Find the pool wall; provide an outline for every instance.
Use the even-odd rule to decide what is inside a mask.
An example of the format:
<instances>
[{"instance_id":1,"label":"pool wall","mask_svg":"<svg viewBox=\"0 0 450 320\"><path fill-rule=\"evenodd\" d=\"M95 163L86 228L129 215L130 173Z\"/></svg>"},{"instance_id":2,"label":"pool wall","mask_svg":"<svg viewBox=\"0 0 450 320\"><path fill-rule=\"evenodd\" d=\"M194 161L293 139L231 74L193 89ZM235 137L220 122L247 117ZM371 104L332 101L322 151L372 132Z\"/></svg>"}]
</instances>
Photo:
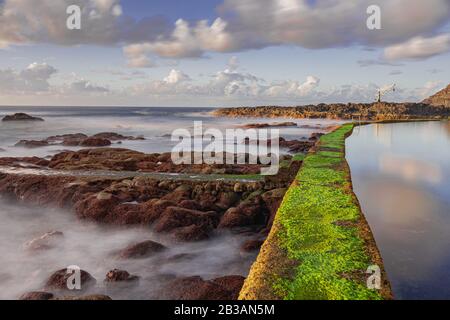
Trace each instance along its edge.
<instances>
[{"instance_id":1,"label":"pool wall","mask_svg":"<svg viewBox=\"0 0 450 320\"><path fill-rule=\"evenodd\" d=\"M345 139L353 132L354 124L345 124L333 132L322 137L316 146L307 156L298 174L285 196L276 216L273 227L254 264L240 294L240 300L372 300L392 299L391 287L384 270L383 262L369 226L360 208L357 198L353 192L349 167L345 158ZM378 267L380 271L381 289L370 289L366 281L373 276L366 272Z\"/></svg>"}]
</instances>

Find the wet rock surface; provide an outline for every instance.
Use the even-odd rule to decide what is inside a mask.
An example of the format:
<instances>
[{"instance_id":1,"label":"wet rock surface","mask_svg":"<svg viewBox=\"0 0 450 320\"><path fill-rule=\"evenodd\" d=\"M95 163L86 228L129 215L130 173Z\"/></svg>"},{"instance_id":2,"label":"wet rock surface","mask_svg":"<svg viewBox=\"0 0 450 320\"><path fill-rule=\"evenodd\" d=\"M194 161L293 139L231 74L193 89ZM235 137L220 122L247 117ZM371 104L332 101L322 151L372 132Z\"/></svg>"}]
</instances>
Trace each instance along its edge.
<instances>
[{"instance_id":1,"label":"wet rock surface","mask_svg":"<svg viewBox=\"0 0 450 320\"><path fill-rule=\"evenodd\" d=\"M164 299L185 300L236 300L243 285L245 278L241 276L228 276L207 281L198 276L177 279L171 282L163 289L162 294Z\"/></svg>"},{"instance_id":2,"label":"wet rock surface","mask_svg":"<svg viewBox=\"0 0 450 320\"><path fill-rule=\"evenodd\" d=\"M250 239L252 240L248 240L242 244L241 249L241 251L246 252L251 252L259 250L264 242L264 240L258 239Z\"/></svg>"},{"instance_id":3,"label":"wet rock surface","mask_svg":"<svg viewBox=\"0 0 450 320\"><path fill-rule=\"evenodd\" d=\"M35 291L37 292L29 292L24 294L19 297L19 300L37 300L35 301L42 300L50 300L54 298L54 295L51 293L45 292L41 292Z\"/></svg>"},{"instance_id":4,"label":"wet rock surface","mask_svg":"<svg viewBox=\"0 0 450 320\"><path fill-rule=\"evenodd\" d=\"M22 140L15 144L15 146L19 147L32 148L36 148L48 146L50 144L46 141L28 140Z\"/></svg>"},{"instance_id":5,"label":"wet rock surface","mask_svg":"<svg viewBox=\"0 0 450 320\"><path fill-rule=\"evenodd\" d=\"M64 234L62 232L58 231L52 231L44 234L24 244L25 249L31 251L35 251L48 250L53 248L57 246L59 241L60 241L64 238Z\"/></svg>"},{"instance_id":6,"label":"wet rock surface","mask_svg":"<svg viewBox=\"0 0 450 320\"><path fill-rule=\"evenodd\" d=\"M259 118L279 118L302 119L308 118L313 119L337 119L352 120L355 118L363 120L377 120L422 119L447 119L450 115L450 108L446 99L441 98L446 95L444 90L444 93L425 101L425 103L389 103L385 102L379 103L351 103L345 104L341 103L331 104L324 104L297 106L288 107L284 106L270 106L248 107L226 108L219 109L214 112L214 116L240 118L244 117ZM429 104L434 103L435 105Z\"/></svg>"},{"instance_id":7,"label":"wet rock surface","mask_svg":"<svg viewBox=\"0 0 450 320\"><path fill-rule=\"evenodd\" d=\"M270 227L279 205L301 162L293 161L288 168L282 168L278 175L255 181L197 180L170 180L145 176L117 177L86 177L64 174L64 170L86 170L180 172L206 172L237 173L259 172L260 167L232 166L177 166L170 162L170 154L144 154L133 150L112 148L97 148L63 152L54 156L49 160L35 157L19 158L0 158L0 166L10 166L18 168L43 168L47 170L57 169L63 171L58 175L46 175L0 174L0 194L3 198L43 207L58 207L71 209L78 218L97 222L103 225L132 226L141 226L164 236L164 244L144 238L123 248L111 248L111 258L118 263L140 263L146 259L161 259L161 264L187 263L196 257L197 253L179 253L174 255L169 248L191 242L212 241L217 235L229 233L249 235L248 241L236 244L237 257L250 257L259 249ZM155 298L186 299L236 299L245 279L240 276L230 276L206 280L200 277L183 277L168 273L166 278L158 275L157 283L163 292ZM70 276L64 268L51 275L46 282L42 292L54 295L29 294L29 298L102 300L110 297L95 294L104 292L95 290L96 279L86 271L81 270L82 288L89 290L74 295L67 290L67 281ZM35 237L24 245L26 249L35 252L50 250L64 240L62 232L52 231ZM107 285L113 293L119 284L139 286L141 278L122 269L115 269L113 264L102 284ZM74 144L91 138L81 134L48 137L48 144L59 143ZM105 132L92 139L119 141L123 136ZM246 254L239 255L240 250ZM290 161L292 157L285 158Z\"/></svg>"},{"instance_id":8,"label":"wet rock surface","mask_svg":"<svg viewBox=\"0 0 450 320\"><path fill-rule=\"evenodd\" d=\"M42 158L36 157L4 157L0 158L0 166L8 166L20 168L34 167L38 168L39 167L44 167L48 166L49 162L48 160Z\"/></svg>"},{"instance_id":9,"label":"wet rock surface","mask_svg":"<svg viewBox=\"0 0 450 320\"><path fill-rule=\"evenodd\" d=\"M295 140L287 140L284 138L280 137L278 143L279 147L282 148L289 149L287 150L291 153L298 153L307 152L315 143L311 140L315 140L315 138L314 138L309 141ZM250 144L254 145L261 144L267 145L268 147L272 145L274 141L272 140L258 141L249 140L248 138L243 142L247 145L251 145Z\"/></svg>"},{"instance_id":10,"label":"wet rock surface","mask_svg":"<svg viewBox=\"0 0 450 320\"><path fill-rule=\"evenodd\" d=\"M51 145L58 145L74 147L78 146L81 147L106 147L112 145L112 142L119 142L128 140L130 141L143 140L146 138L142 137L125 136L117 133L111 132L103 132L91 136L81 133L69 134L57 135L48 137L43 140L22 140L18 142L15 146L21 147L34 148L45 147Z\"/></svg>"},{"instance_id":11,"label":"wet rock surface","mask_svg":"<svg viewBox=\"0 0 450 320\"><path fill-rule=\"evenodd\" d=\"M293 122L275 122L273 123L258 123L246 124L242 126L241 127L245 129L257 129L264 128L283 127L296 127L297 125L297 123Z\"/></svg>"},{"instance_id":12,"label":"wet rock surface","mask_svg":"<svg viewBox=\"0 0 450 320\"><path fill-rule=\"evenodd\" d=\"M66 151L53 156L48 166L53 169L64 170L101 170L124 171L154 172L167 173L184 173L207 174L260 174L261 165L255 165L249 164L245 165L207 164L174 164L171 158L171 153L155 154L147 154L127 149L119 148L98 148L96 149L85 149L78 151Z\"/></svg>"},{"instance_id":13,"label":"wet rock surface","mask_svg":"<svg viewBox=\"0 0 450 320\"><path fill-rule=\"evenodd\" d=\"M66 296L58 297L51 300L60 300L79 301L107 301L112 300L111 297L110 297L106 295L101 295L97 294L97 295L75 296Z\"/></svg>"},{"instance_id":14,"label":"wet rock surface","mask_svg":"<svg viewBox=\"0 0 450 320\"><path fill-rule=\"evenodd\" d=\"M9 121L44 121L44 119L37 117L31 116L25 113L14 113L16 114L6 116L1 120L6 122Z\"/></svg>"},{"instance_id":15,"label":"wet rock surface","mask_svg":"<svg viewBox=\"0 0 450 320\"><path fill-rule=\"evenodd\" d=\"M59 291L69 291L68 284L73 273L74 272L68 272L68 269L61 269L52 274L46 282L44 288L50 291L52 290ZM87 272L83 270L80 270L80 282L81 288L80 292L85 291L96 284L96 280Z\"/></svg>"},{"instance_id":16,"label":"wet rock surface","mask_svg":"<svg viewBox=\"0 0 450 320\"><path fill-rule=\"evenodd\" d=\"M135 275L130 275L127 271L123 270L114 269L114 270L109 271L106 275L104 282L107 283L111 284L112 283L135 282L139 281L139 277Z\"/></svg>"},{"instance_id":17,"label":"wet rock surface","mask_svg":"<svg viewBox=\"0 0 450 320\"><path fill-rule=\"evenodd\" d=\"M444 106L448 108L450 108L450 85L447 86L447 87L428 98L423 101L423 103L428 104L432 106Z\"/></svg>"},{"instance_id":18,"label":"wet rock surface","mask_svg":"<svg viewBox=\"0 0 450 320\"><path fill-rule=\"evenodd\" d=\"M133 244L118 252L114 255L119 259L142 259L147 258L154 255L166 250L165 246L159 243L150 240L139 243Z\"/></svg>"},{"instance_id":19,"label":"wet rock surface","mask_svg":"<svg viewBox=\"0 0 450 320\"><path fill-rule=\"evenodd\" d=\"M0 174L0 194L8 198L32 204L71 208L79 218L115 225L143 225L150 226L157 232L168 234L174 239L181 241L196 241L208 239L216 228L231 228L249 226L267 227L279 204L290 180L278 180L265 182L201 181L179 181L161 180L144 177L137 177L129 179L83 178L55 176ZM45 241L50 240L49 234L44 239L36 240L33 245L46 247ZM265 191L266 188L276 190L280 190L272 192Z\"/></svg>"}]
</instances>

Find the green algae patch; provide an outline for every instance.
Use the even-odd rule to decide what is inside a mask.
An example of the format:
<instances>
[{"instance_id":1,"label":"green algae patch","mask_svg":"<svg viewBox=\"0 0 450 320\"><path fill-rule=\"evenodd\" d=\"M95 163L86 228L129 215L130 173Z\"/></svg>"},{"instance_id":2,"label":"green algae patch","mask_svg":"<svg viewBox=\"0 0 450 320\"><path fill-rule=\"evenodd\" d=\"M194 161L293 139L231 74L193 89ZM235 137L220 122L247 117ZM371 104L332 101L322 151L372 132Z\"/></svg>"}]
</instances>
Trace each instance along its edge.
<instances>
[{"instance_id":1,"label":"green algae patch","mask_svg":"<svg viewBox=\"0 0 450 320\"><path fill-rule=\"evenodd\" d=\"M383 267L383 263L369 227L362 213L358 202L352 190L350 174L345 157L345 139L353 130L354 124L346 124L335 131L322 137L314 149L306 157L293 183L286 194L275 219L273 227L256 261L253 266L241 292L239 299L331 300L371 300L392 299L392 293ZM379 266L382 272L382 285L381 290L368 289L366 269L374 265Z\"/></svg>"}]
</instances>

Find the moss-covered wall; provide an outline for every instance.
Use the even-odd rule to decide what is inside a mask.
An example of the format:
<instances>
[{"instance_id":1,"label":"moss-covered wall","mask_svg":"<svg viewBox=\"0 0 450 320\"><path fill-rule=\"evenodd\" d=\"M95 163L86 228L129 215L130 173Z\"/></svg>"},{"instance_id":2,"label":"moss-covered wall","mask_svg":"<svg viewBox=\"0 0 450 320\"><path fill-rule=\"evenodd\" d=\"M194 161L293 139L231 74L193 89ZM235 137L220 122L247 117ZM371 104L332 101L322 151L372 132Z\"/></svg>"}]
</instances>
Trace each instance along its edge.
<instances>
[{"instance_id":1,"label":"moss-covered wall","mask_svg":"<svg viewBox=\"0 0 450 320\"><path fill-rule=\"evenodd\" d=\"M346 124L335 131L322 137L316 147L308 154L296 178L286 194L275 219L272 230L251 270L240 295L240 299L323 299L392 299L390 286L384 271L382 260L369 227L362 213L358 202L352 190L350 173L345 157L345 139L353 130L354 124ZM367 288L366 280L368 275L365 270L372 265L379 265L382 271L382 290L375 290Z\"/></svg>"}]
</instances>

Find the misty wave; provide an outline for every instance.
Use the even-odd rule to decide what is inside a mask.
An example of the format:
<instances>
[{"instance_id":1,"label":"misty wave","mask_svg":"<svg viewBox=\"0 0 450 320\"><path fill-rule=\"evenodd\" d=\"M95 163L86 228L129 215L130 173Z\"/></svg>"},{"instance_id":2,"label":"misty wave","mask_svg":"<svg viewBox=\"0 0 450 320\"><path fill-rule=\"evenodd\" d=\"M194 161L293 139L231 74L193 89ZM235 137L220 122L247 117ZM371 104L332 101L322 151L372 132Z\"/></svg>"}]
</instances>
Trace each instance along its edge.
<instances>
[{"instance_id":1,"label":"misty wave","mask_svg":"<svg viewBox=\"0 0 450 320\"><path fill-rule=\"evenodd\" d=\"M2 259L0 266L0 299L16 299L26 292L42 290L45 282L53 272L75 264L90 273L97 281L97 285L84 294L105 294L114 299L159 299L158 291L168 278L199 275L207 279L228 275L246 275L256 255L241 256L239 248L246 239L242 236L223 234L205 242L176 244L162 236L154 233L148 228L139 227L131 228L109 227L79 220L71 213L66 210L19 206L1 201L0 206L0 255ZM138 260L117 260L112 253L124 248L131 244L151 240L164 244L170 249L148 259ZM108 271L116 269L126 270L131 274L141 277L139 285L125 288L119 287L105 287L103 281ZM64 235L52 249L33 252L25 249L23 244L50 231L61 231ZM189 256L189 259L173 259L181 255Z\"/></svg>"}]
</instances>

